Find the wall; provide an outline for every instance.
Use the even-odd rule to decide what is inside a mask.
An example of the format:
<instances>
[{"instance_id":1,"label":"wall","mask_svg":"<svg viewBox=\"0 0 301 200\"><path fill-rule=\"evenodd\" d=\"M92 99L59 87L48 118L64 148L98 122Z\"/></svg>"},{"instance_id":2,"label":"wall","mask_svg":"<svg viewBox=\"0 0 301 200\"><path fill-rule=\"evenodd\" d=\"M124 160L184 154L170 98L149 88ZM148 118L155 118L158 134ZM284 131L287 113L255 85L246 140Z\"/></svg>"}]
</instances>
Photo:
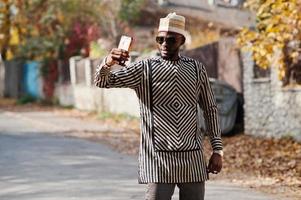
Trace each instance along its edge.
<instances>
[{"instance_id":1,"label":"wall","mask_svg":"<svg viewBox=\"0 0 301 200\"><path fill-rule=\"evenodd\" d=\"M198 9L204 9L209 10L213 8L210 7L210 3L209 5L208 0L184 0L186 1L180 0L170 0L166 1L170 5L174 5L178 6L187 7Z\"/></svg>"},{"instance_id":2,"label":"wall","mask_svg":"<svg viewBox=\"0 0 301 200\"><path fill-rule=\"evenodd\" d=\"M182 52L181 53L185 56L195 59L201 62L205 65L208 76L214 78L218 78L218 50L219 42L215 42L208 44L194 49L186 50Z\"/></svg>"},{"instance_id":3,"label":"wall","mask_svg":"<svg viewBox=\"0 0 301 200\"><path fill-rule=\"evenodd\" d=\"M245 130L246 134L261 136L274 137L291 136L301 141L301 86L287 87L282 87L282 83L278 79L276 69L272 67L270 76L266 78L254 78L253 66L254 66L250 53L243 53L243 75L244 95L245 103L244 105L245 115L244 119L245 123Z\"/></svg>"},{"instance_id":4,"label":"wall","mask_svg":"<svg viewBox=\"0 0 301 200\"><path fill-rule=\"evenodd\" d=\"M255 14L247 10L234 8L230 8L212 5L214 2L214 0L207 1L205 0L188 0L184 1L180 0L165 0L162 6L164 6L164 10L167 12L175 12L179 14L183 15L187 17L192 17L198 19L207 21L223 25L227 27L238 28L245 27L254 26L255 21Z\"/></svg>"},{"instance_id":5,"label":"wall","mask_svg":"<svg viewBox=\"0 0 301 200\"><path fill-rule=\"evenodd\" d=\"M18 98L21 96L22 90L23 65L23 61L21 60L9 60L11 61L6 61L4 62L5 70L5 76L4 91L4 95L5 97Z\"/></svg>"},{"instance_id":6,"label":"wall","mask_svg":"<svg viewBox=\"0 0 301 200\"><path fill-rule=\"evenodd\" d=\"M82 110L93 111L97 111L119 113L125 113L134 116L139 116L139 112L138 99L134 91L130 89L124 88L120 88L108 89L98 88L93 85L94 74L96 69L96 66L100 61L91 60L87 59L82 59L79 57L74 57L70 59L70 70L71 84L57 84L55 93L61 105L68 106L73 106L78 109Z\"/></svg>"},{"instance_id":7,"label":"wall","mask_svg":"<svg viewBox=\"0 0 301 200\"><path fill-rule=\"evenodd\" d=\"M242 88L242 70L240 54L236 46L236 39L233 37L224 37L219 40L218 45L218 57L217 62L218 68L217 66L218 74L218 79L226 82L236 89L235 90L239 93L243 93Z\"/></svg>"}]
</instances>

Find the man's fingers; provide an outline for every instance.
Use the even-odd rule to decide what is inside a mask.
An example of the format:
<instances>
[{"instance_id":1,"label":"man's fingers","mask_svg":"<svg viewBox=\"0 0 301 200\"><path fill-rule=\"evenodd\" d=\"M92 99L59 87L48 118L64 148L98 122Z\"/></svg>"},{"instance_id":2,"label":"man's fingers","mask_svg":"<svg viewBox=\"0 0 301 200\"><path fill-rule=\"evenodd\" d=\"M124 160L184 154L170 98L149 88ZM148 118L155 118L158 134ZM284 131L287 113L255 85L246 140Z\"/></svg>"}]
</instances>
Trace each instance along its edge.
<instances>
[{"instance_id":1,"label":"man's fingers","mask_svg":"<svg viewBox=\"0 0 301 200\"><path fill-rule=\"evenodd\" d=\"M114 64L118 64L124 66L124 63L129 60L128 59L127 57L124 57L120 55L111 55L112 61L113 59Z\"/></svg>"},{"instance_id":2,"label":"man's fingers","mask_svg":"<svg viewBox=\"0 0 301 200\"><path fill-rule=\"evenodd\" d=\"M111 65L115 64L119 64L129 60L129 55L128 51L122 50L124 49L113 48L110 53L109 55L109 59L107 59L107 63Z\"/></svg>"},{"instance_id":3,"label":"man's fingers","mask_svg":"<svg viewBox=\"0 0 301 200\"><path fill-rule=\"evenodd\" d=\"M113 50L112 48L111 54L117 55L121 55L125 57L129 57L129 52L122 49L118 49L114 48Z\"/></svg>"},{"instance_id":4,"label":"man's fingers","mask_svg":"<svg viewBox=\"0 0 301 200\"><path fill-rule=\"evenodd\" d=\"M119 56L119 57L124 59L129 58L129 54L127 52L115 51L110 53L112 54L110 55L115 56Z\"/></svg>"},{"instance_id":5,"label":"man's fingers","mask_svg":"<svg viewBox=\"0 0 301 200\"><path fill-rule=\"evenodd\" d=\"M217 164L212 164L212 169L211 169L213 173L217 173L221 171L221 166L220 166Z\"/></svg>"},{"instance_id":6,"label":"man's fingers","mask_svg":"<svg viewBox=\"0 0 301 200\"><path fill-rule=\"evenodd\" d=\"M116 55L128 55L126 53L119 51L114 51L112 52L111 53L111 54Z\"/></svg>"},{"instance_id":7,"label":"man's fingers","mask_svg":"<svg viewBox=\"0 0 301 200\"><path fill-rule=\"evenodd\" d=\"M208 166L208 170L206 170L210 173L212 173L216 174L220 172L222 168L222 158L218 155L213 154L210 159L209 162Z\"/></svg>"},{"instance_id":8,"label":"man's fingers","mask_svg":"<svg viewBox=\"0 0 301 200\"><path fill-rule=\"evenodd\" d=\"M128 59L128 57L124 57L120 55L113 55L111 56L113 60L123 61L127 61Z\"/></svg>"},{"instance_id":9,"label":"man's fingers","mask_svg":"<svg viewBox=\"0 0 301 200\"><path fill-rule=\"evenodd\" d=\"M113 48L111 51L111 53L119 53L117 52L121 53L122 51L122 50L117 48Z\"/></svg>"},{"instance_id":10,"label":"man's fingers","mask_svg":"<svg viewBox=\"0 0 301 200\"><path fill-rule=\"evenodd\" d=\"M212 169L212 163L210 159L209 161L209 165L208 163L207 171L208 173L212 173L213 172Z\"/></svg>"}]
</instances>

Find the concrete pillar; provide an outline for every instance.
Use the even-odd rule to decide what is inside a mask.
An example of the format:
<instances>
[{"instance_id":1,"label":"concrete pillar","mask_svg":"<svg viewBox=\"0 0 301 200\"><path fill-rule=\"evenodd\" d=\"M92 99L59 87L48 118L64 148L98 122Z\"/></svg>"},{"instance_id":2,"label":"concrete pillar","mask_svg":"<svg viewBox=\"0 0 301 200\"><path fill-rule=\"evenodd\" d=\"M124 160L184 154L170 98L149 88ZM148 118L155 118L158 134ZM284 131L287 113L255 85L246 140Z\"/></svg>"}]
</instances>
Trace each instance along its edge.
<instances>
[{"instance_id":1,"label":"concrete pillar","mask_svg":"<svg viewBox=\"0 0 301 200\"><path fill-rule=\"evenodd\" d=\"M85 74L86 86L91 87L92 85L92 64L90 59L88 58L86 58L85 61Z\"/></svg>"},{"instance_id":2,"label":"concrete pillar","mask_svg":"<svg viewBox=\"0 0 301 200\"><path fill-rule=\"evenodd\" d=\"M77 80L76 69L76 62L82 58L81 56L74 56L76 57L71 57L69 60L70 66L69 64L70 70L70 76L71 84L74 85L75 85L77 81L76 78Z\"/></svg>"}]
</instances>

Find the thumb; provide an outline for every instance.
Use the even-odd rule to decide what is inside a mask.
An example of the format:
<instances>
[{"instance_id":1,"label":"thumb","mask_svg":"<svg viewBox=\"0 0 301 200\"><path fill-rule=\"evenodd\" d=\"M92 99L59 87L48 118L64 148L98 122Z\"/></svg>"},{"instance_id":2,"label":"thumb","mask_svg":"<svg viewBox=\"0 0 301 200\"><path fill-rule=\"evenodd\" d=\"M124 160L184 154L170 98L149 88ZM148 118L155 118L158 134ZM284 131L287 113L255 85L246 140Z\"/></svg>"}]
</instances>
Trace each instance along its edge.
<instances>
[{"instance_id":1,"label":"thumb","mask_svg":"<svg viewBox=\"0 0 301 200\"><path fill-rule=\"evenodd\" d=\"M208 174L210 172L212 172L212 160L210 158L208 165L207 170Z\"/></svg>"}]
</instances>

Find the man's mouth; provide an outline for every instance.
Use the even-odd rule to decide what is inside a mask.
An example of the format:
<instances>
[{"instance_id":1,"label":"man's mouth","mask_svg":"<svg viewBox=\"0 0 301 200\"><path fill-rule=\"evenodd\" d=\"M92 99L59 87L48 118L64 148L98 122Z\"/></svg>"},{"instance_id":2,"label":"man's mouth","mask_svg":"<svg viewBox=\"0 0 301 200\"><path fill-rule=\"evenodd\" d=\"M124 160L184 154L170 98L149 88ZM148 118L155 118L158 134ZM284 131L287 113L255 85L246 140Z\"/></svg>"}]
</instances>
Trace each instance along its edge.
<instances>
[{"instance_id":1,"label":"man's mouth","mask_svg":"<svg viewBox=\"0 0 301 200\"><path fill-rule=\"evenodd\" d=\"M169 52L169 51L165 49L161 49L161 52L165 54Z\"/></svg>"}]
</instances>

